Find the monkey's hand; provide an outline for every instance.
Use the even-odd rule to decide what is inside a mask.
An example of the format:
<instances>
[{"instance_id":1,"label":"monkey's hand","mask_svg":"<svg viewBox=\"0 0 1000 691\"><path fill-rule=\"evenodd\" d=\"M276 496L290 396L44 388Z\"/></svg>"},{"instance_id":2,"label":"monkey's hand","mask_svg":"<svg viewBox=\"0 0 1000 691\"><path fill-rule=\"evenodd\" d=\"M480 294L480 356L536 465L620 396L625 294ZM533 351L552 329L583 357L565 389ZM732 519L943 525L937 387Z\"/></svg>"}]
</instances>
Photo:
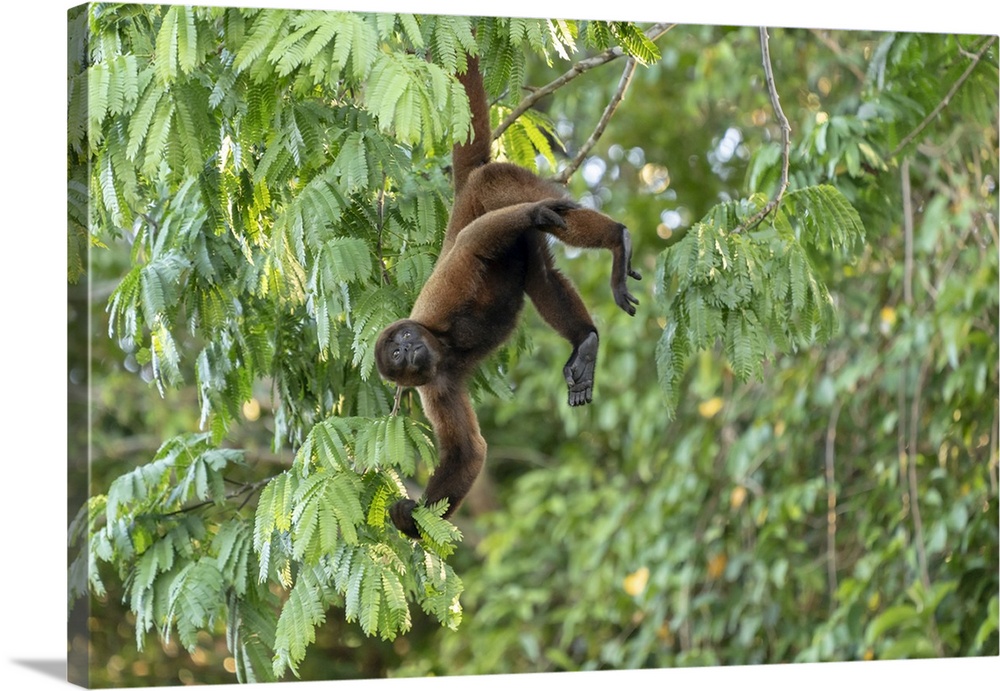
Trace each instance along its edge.
<instances>
[{"instance_id":1,"label":"monkey's hand","mask_svg":"<svg viewBox=\"0 0 1000 691\"><path fill-rule=\"evenodd\" d=\"M611 283L614 298L617 305L631 316L635 315L636 311L635 306L639 304L639 300L629 292L627 284L628 277L641 281L641 275L631 267L631 261L632 250L630 233L623 225L621 245L614 252Z\"/></svg>"},{"instance_id":2,"label":"monkey's hand","mask_svg":"<svg viewBox=\"0 0 1000 691\"><path fill-rule=\"evenodd\" d=\"M566 223L562 216L572 210L581 208L577 202L566 198L548 199L537 202L530 210L531 224L536 227L553 227L566 228Z\"/></svg>"},{"instance_id":3,"label":"monkey's hand","mask_svg":"<svg viewBox=\"0 0 1000 691\"><path fill-rule=\"evenodd\" d=\"M420 539L420 535L415 522L412 516L412 512L418 503L413 500L409 499L404 499L397 502L390 507L390 516L394 524L401 532L414 539Z\"/></svg>"},{"instance_id":4,"label":"monkey's hand","mask_svg":"<svg viewBox=\"0 0 1000 691\"><path fill-rule=\"evenodd\" d=\"M574 350L564 368L564 376L569 389L568 400L570 406L577 406L586 404L591 402L594 382L594 377L598 347L598 335L592 332Z\"/></svg>"}]
</instances>

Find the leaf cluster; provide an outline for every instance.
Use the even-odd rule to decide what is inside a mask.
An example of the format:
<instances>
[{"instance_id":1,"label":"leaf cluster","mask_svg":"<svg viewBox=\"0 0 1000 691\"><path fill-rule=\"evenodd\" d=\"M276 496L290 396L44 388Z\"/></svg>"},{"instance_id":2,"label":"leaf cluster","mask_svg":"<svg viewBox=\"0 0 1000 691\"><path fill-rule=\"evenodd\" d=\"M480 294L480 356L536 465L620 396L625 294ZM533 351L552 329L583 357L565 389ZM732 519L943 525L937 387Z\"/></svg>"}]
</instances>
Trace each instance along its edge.
<instances>
[{"instance_id":1,"label":"leaf cluster","mask_svg":"<svg viewBox=\"0 0 1000 691\"><path fill-rule=\"evenodd\" d=\"M241 452L215 448L210 434L190 435L165 442L152 461L116 479L106 494L94 496L78 515L71 530L72 544L86 543L72 566L74 597L90 589L99 595L105 592L99 564L114 564L127 592L126 602L136 617L136 641L141 650L147 633L155 629L166 642L175 631L182 646L193 651L199 631L223 624L241 681L277 679L290 668L295 674L330 607L341 609L347 622L356 622L364 634L391 640L412 627L411 602L449 628L457 627L461 619L461 581L445 560L462 536L441 516L445 505L419 510L417 520L425 539L419 543L403 538L387 518L388 505L406 495L399 472L412 473L418 459L431 459L434 451L425 427L406 418L392 417L379 420L334 417L314 427L299 450L292 468L271 478L239 484L233 475L248 472ZM260 496L253 511L243 511L248 499L259 490ZM280 584L287 594L276 598L271 583Z\"/></svg>"},{"instance_id":2,"label":"leaf cluster","mask_svg":"<svg viewBox=\"0 0 1000 691\"><path fill-rule=\"evenodd\" d=\"M743 232L741 226L764 206L758 199L720 204L661 255L657 267L657 294L667 322L657 347L657 367L669 417L673 415L681 394L681 382L692 355L719 344L739 380L762 379L764 363L779 353L789 353L830 339L837 327L836 309L816 261L820 258L851 257L865 236L861 218L840 192L828 184L792 191L762 224Z\"/></svg>"}]
</instances>

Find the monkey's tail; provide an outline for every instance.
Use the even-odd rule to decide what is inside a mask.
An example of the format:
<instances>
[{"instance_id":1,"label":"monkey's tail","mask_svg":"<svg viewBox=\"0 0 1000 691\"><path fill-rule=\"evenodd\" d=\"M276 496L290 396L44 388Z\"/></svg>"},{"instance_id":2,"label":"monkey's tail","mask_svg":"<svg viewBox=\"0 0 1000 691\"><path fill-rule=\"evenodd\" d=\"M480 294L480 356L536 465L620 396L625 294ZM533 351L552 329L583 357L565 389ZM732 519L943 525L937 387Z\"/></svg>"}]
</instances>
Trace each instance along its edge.
<instances>
[{"instance_id":1,"label":"monkey's tail","mask_svg":"<svg viewBox=\"0 0 1000 691\"><path fill-rule=\"evenodd\" d=\"M453 149L453 178L456 195L463 188L470 173L476 168L489 162L491 157L491 146L492 134L489 115L489 105L480 69L478 56L468 55L466 73L456 75L464 88L469 100L473 130L472 140L467 143L456 143Z\"/></svg>"}]
</instances>

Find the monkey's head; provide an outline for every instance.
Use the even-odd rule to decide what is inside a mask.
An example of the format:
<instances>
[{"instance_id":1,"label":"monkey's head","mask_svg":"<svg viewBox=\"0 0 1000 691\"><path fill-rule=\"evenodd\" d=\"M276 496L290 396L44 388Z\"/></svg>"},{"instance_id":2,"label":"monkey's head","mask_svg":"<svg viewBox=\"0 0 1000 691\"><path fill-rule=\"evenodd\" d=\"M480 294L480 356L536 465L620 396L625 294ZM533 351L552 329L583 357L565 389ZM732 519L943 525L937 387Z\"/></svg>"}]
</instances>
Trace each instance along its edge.
<instances>
[{"instance_id":1,"label":"monkey's head","mask_svg":"<svg viewBox=\"0 0 1000 691\"><path fill-rule=\"evenodd\" d=\"M419 323L405 318L390 325L378 336L375 348L375 358L377 367L382 377L403 386L420 386L428 383L435 378L440 357L440 346L435 336Z\"/></svg>"}]
</instances>

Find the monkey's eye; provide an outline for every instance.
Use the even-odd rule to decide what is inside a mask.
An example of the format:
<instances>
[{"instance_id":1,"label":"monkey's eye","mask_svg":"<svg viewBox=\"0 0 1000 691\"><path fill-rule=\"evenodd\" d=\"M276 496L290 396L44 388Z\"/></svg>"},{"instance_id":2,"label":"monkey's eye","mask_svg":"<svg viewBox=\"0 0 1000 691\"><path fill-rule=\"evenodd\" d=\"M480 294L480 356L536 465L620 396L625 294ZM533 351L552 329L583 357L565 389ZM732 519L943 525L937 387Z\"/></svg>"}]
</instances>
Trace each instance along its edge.
<instances>
[{"instance_id":1,"label":"monkey's eye","mask_svg":"<svg viewBox=\"0 0 1000 691\"><path fill-rule=\"evenodd\" d=\"M410 331L404 331L402 335L402 336L404 340L408 340L410 339L412 335Z\"/></svg>"},{"instance_id":2,"label":"monkey's eye","mask_svg":"<svg viewBox=\"0 0 1000 691\"><path fill-rule=\"evenodd\" d=\"M393 359L398 359L398 358L400 354L400 350L398 349L394 349L392 353L392 354Z\"/></svg>"}]
</instances>

